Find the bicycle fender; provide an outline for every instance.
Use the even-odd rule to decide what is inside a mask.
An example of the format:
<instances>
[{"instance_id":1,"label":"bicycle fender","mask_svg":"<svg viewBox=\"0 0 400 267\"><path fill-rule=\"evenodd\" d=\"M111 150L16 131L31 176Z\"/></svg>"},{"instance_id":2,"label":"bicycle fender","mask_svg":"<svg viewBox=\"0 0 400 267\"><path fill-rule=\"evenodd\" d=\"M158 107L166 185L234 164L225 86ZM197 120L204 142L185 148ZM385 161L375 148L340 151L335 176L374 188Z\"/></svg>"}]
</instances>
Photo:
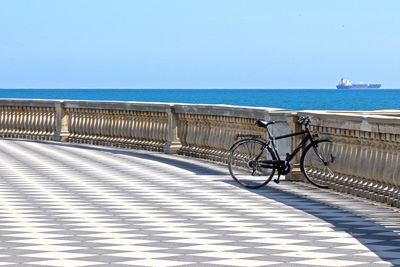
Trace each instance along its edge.
<instances>
[{"instance_id":1,"label":"bicycle fender","mask_svg":"<svg viewBox=\"0 0 400 267\"><path fill-rule=\"evenodd\" d=\"M307 145L304 149L304 152L308 147L313 146L313 144L320 142L325 141L332 143L333 141L329 139L318 139L320 140L315 140Z\"/></svg>"},{"instance_id":2,"label":"bicycle fender","mask_svg":"<svg viewBox=\"0 0 400 267\"><path fill-rule=\"evenodd\" d=\"M231 151L232 150L238 145L242 143L243 142L253 140L257 140L262 142L266 142L265 141L261 139L247 138L246 139L242 139L236 142L231 146L229 150Z\"/></svg>"},{"instance_id":3,"label":"bicycle fender","mask_svg":"<svg viewBox=\"0 0 400 267\"><path fill-rule=\"evenodd\" d=\"M320 140L316 140L315 142L320 141L324 141L331 142L332 144L333 141L329 139L318 139Z\"/></svg>"}]
</instances>

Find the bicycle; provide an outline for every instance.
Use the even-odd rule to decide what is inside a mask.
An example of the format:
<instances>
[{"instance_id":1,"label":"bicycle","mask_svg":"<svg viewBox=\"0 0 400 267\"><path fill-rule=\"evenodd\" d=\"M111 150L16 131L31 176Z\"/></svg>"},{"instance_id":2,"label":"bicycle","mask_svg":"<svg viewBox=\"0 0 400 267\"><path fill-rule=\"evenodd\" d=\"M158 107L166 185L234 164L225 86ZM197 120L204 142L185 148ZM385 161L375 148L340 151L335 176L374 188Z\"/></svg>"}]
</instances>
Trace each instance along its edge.
<instances>
[{"instance_id":1,"label":"bicycle","mask_svg":"<svg viewBox=\"0 0 400 267\"><path fill-rule=\"evenodd\" d=\"M268 122L261 120L256 121L257 126L265 128L267 132L267 139L263 140L261 136L247 135L236 135L235 139L244 138L233 144L230 150L229 165L229 171L233 179L239 184L244 187L254 189L260 188L270 182L276 171L278 176L274 181L278 184L280 176L288 174L291 170L290 162L303 147L304 149L301 155L300 164L300 168L306 179L312 184L321 188L329 188L329 178L335 176L330 166L335 162L336 158L331 140L319 140L317 134L312 134L309 129L310 117L299 117L298 123L304 126L304 130L300 132L274 137L267 126L277 123L273 121ZM277 140L305 134L305 136L292 153L286 153L286 159L282 160L279 155L275 141ZM305 145L310 141L308 145Z\"/></svg>"}]
</instances>

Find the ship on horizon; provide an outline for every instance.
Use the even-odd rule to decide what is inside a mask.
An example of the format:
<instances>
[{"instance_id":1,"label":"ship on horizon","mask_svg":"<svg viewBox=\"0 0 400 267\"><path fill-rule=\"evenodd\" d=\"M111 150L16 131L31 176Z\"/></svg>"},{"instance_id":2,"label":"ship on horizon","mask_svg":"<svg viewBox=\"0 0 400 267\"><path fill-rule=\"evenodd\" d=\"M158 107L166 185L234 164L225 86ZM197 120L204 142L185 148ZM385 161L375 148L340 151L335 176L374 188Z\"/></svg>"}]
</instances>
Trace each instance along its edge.
<instances>
[{"instance_id":1,"label":"ship on horizon","mask_svg":"<svg viewBox=\"0 0 400 267\"><path fill-rule=\"evenodd\" d=\"M379 89L381 88L381 84L363 83L353 83L350 81L344 78L342 78L337 86L336 85L337 89Z\"/></svg>"}]
</instances>

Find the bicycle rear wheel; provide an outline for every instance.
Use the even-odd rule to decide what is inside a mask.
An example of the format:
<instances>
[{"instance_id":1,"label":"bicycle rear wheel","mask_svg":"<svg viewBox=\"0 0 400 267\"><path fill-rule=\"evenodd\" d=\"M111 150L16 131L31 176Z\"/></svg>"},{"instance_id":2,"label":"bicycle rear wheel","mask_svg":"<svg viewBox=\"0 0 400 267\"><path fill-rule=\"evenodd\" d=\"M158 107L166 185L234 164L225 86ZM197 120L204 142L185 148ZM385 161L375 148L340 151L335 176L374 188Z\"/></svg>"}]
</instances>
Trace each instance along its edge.
<instances>
[{"instance_id":1,"label":"bicycle rear wheel","mask_svg":"<svg viewBox=\"0 0 400 267\"><path fill-rule=\"evenodd\" d=\"M319 140L308 145L305 149L302 155L300 165L302 171L309 182L314 185L321 188L329 188L329 180L335 175L331 169L336 159L336 156L333 149L333 145L331 141L327 140Z\"/></svg>"},{"instance_id":2,"label":"bicycle rear wheel","mask_svg":"<svg viewBox=\"0 0 400 267\"><path fill-rule=\"evenodd\" d=\"M233 148L229 160L229 171L233 179L239 184L244 187L254 189L259 188L268 183L272 178L275 172L275 167L271 164L266 164L262 161L271 160L275 160L276 158L272 150L262 141L255 139L250 139L239 144Z\"/></svg>"}]
</instances>

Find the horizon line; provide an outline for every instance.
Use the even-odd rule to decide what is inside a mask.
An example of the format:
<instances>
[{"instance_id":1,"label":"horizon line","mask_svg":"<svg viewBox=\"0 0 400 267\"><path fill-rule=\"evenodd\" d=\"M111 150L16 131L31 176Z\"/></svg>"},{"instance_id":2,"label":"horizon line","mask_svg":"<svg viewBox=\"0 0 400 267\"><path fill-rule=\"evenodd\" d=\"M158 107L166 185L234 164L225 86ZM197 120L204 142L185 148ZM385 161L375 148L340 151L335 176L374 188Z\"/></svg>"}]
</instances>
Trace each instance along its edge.
<instances>
[{"instance_id":1,"label":"horizon line","mask_svg":"<svg viewBox=\"0 0 400 267\"><path fill-rule=\"evenodd\" d=\"M318 87L306 88L308 87L296 88L292 87L286 88L237 88L221 88L223 87L217 88L186 88L182 87L178 88L164 88L150 87L146 88L132 87L68 87L37 87L9 87L11 88L4 87L0 87L0 90L40 90L38 89L45 90L80 90L78 89L85 90L333 90L331 89L338 90L371 90L394 89L400 89L400 87L372 89L348 89L326 88Z\"/></svg>"}]
</instances>

